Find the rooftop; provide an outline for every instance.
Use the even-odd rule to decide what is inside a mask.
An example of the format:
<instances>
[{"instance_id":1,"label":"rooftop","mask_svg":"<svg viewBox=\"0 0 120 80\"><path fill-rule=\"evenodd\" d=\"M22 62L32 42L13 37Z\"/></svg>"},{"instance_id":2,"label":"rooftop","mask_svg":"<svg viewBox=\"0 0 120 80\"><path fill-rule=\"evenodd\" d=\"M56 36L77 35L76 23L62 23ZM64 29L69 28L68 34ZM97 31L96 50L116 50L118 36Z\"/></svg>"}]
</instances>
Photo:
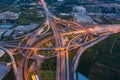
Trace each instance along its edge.
<instances>
[{"instance_id":1,"label":"rooftop","mask_svg":"<svg viewBox=\"0 0 120 80\"><path fill-rule=\"evenodd\" d=\"M13 25L9 24L2 24L1 26L0 24L0 29L8 29L13 27Z\"/></svg>"},{"instance_id":2,"label":"rooftop","mask_svg":"<svg viewBox=\"0 0 120 80\"><path fill-rule=\"evenodd\" d=\"M13 12L7 11L0 14L0 19L10 19L14 20L19 18L19 14Z\"/></svg>"},{"instance_id":3,"label":"rooftop","mask_svg":"<svg viewBox=\"0 0 120 80\"><path fill-rule=\"evenodd\" d=\"M0 63L0 80L10 71L10 68Z\"/></svg>"}]
</instances>

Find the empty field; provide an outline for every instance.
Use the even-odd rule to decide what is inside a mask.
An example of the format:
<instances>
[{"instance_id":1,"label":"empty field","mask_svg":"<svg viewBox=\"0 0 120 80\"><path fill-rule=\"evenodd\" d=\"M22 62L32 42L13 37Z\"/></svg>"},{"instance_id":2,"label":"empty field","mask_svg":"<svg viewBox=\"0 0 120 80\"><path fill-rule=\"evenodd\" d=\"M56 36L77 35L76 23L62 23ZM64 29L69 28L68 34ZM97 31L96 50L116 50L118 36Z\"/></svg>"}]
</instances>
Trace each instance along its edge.
<instances>
[{"instance_id":1,"label":"empty field","mask_svg":"<svg viewBox=\"0 0 120 80\"><path fill-rule=\"evenodd\" d=\"M118 44L118 40L120 39L118 39L120 36L120 34L116 34L114 35L113 35L110 37L104 40L92 47L86 50L81 57L81 59L80 59L77 71L88 77L91 75L93 75L91 74L90 74L92 70L90 70L94 68L93 67L95 64L96 63L109 67L111 69L113 69L120 70L120 47L119 49L120 45L120 41ZM105 79L108 77L106 76L105 75L104 79L101 79L104 75L103 73L103 75L98 77L100 78L99 80L119 80L117 79ZM117 75L109 75L112 77L117 77ZM116 39L117 40L117 44L115 41L114 46L113 43ZM105 74L106 75L112 74L109 72ZM93 80L97 80L99 79L91 79ZM116 71L113 72L117 73ZM112 44L113 46L113 48L112 48ZM112 53L111 50L111 48L112 49ZM96 74L94 74L94 75L98 75ZM100 68L101 70L101 67Z\"/></svg>"},{"instance_id":2,"label":"empty field","mask_svg":"<svg viewBox=\"0 0 120 80\"><path fill-rule=\"evenodd\" d=\"M91 69L90 74L89 76L90 80L119 80L120 78L120 70L118 70L111 68L110 67L99 64L95 63Z\"/></svg>"}]
</instances>

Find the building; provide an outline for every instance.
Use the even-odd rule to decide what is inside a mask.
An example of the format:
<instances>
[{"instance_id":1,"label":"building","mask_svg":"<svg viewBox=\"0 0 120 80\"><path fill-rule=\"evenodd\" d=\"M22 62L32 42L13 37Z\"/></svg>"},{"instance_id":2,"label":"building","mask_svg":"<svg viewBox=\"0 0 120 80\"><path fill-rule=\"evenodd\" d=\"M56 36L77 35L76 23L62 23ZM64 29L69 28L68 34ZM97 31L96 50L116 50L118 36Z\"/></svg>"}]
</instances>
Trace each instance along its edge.
<instances>
[{"instance_id":1,"label":"building","mask_svg":"<svg viewBox=\"0 0 120 80\"><path fill-rule=\"evenodd\" d=\"M5 31L6 33L6 29L0 29L0 38L1 40L4 33Z\"/></svg>"},{"instance_id":2,"label":"building","mask_svg":"<svg viewBox=\"0 0 120 80\"><path fill-rule=\"evenodd\" d=\"M22 32L26 33L31 31L32 30L33 30L38 27L38 24L30 23L32 24L26 25L20 25L14 28L15 32L17 31L18 32L22 31Z\"/></svg>"},{"instance_id":3,"label":"building","mask_svg":"<svg viewBox=\"0 0 120 80\"><path fill-rule=\"evenodd\" d=\"M74 13L73 11L74 19L74 20L78 22L79 23L89 23L94 22L91 17L86 14L86 8L85 8L82 6L77 6L73 7L73 9Z\"/></svg>"},{"instance_id":4,"label":"building","mask_svg":"<svg viewBox=\"0 0 120 80\"><path fill-rule=\"evenodd\" d=\"M2 80L5 76L10 70L10 68L9 67L5 65L0 63L0 80Z\"/></svg>"},{"instance_id":5,"label":"building","mask_svg":"<svg viewBox=\"0 0 120 80\"><path fill-rule=\"evenodd\" d=\"M74 20L78 22L78 23L82 23L80 22L85 23L89 23L94 22L91 17L88 16L88 15L80 13L75 13L74 16Z\"/></svg>"},{"instance_id":6,"label":"building","mask_svg":"<svg viewBox=\"0 0 120 80\"><path fill-rule=\"evenodd\" d=\"M0 29L9 29L14 27L14 25L8 24L2 24L1 26L0 24Z\"/></svg>"},{"instance_id":7,"label":"building","mask_svg":"<svg viewBox=\"0 0 120 80\"><path fill-rule=\"evenodd\" d=\"M10 29L14 27L14 25L10 24L1 24L0 27L0 38L1 40L3 36L4 37L7 33L8 36L8 31L10 34L11 30L7 30ZM4 34L5 34L5 35L4 36Z\"/></svg>"},{"instance_id":8,"label":"building","mask_svg":"<svg viewBox=\"0 0 120 80\"><path fill-rule=\"evenodd\" d=\"M19 14L13 12L7 11L0 14L0 19L3 20L8 19L15 20L19 18Z\"/></svg>"},{"instance_id":9,"label":"building","mask_svg":"<svg viewBox=\"0 0 120 80\"><path fill-rule=\"evenodd\" d=\"M75 6L74 8L73 6L73 11L76 11L82 13L86 13L86 8L85 8L82 6Z\"/></svg>"},{"instance_id":10,"label":"building","mask_svg":"<svg viewBox=\"0 0 120 80\"><path fill-rule=\"evenodd\" d=\"M60 13L61 16L69 16L71 14L65 13Z\"/></svg>"},{"instance_id":11,"label":"building","mask_svg":"<svg viewBox=\"0 0 120 80\"><path fill-rule=\"evenodd\" d=\"M9 37L13 34L14 30L8 30L2 35L5 37Z\"/></svg>"}]
</instances>

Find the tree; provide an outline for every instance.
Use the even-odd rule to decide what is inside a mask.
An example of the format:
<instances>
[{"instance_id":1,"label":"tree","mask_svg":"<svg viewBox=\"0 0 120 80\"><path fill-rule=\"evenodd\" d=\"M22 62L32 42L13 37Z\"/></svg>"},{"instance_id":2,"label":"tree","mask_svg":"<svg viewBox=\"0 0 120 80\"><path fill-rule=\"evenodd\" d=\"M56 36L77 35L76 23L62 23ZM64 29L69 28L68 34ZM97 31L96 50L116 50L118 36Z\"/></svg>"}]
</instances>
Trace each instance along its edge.
<instances>
[{"instance_id":1,"label":"tree","mask_svg":"<svg viewBox=\"0 0 120 80\"><path fill-rule=\"evenodd\" d=\"M65 3L69 4L73 4L78 3L78 0L65 0Z\"/></svg>"}]
</instances>

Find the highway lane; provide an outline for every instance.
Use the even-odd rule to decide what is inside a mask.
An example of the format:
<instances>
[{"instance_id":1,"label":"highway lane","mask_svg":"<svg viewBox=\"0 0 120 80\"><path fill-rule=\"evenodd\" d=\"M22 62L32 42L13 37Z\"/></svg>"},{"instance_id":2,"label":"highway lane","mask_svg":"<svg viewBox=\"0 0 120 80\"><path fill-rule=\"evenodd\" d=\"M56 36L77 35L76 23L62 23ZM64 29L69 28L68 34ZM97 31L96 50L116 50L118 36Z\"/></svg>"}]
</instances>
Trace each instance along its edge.
<instances>
[{"instance_id":1,"label":"highway lane","mask_svg":"<svg viewBox=\"0 0 120 80\"><path fill-rule=\"evenodd\" d=\"M23 68L24 66L24 74L25 80L29 80L28 73L27 71L28 67L27 68L28 64L29 58L32 53L32 52L27 51L29 52L27 55L25 59L25 62L21 64L24 64ZM41 27L36 30L36 31L31 34L33 35L30 35L29 40L28 42L27 40L27 44L25 44L31 46L37 38L39 30L40 30L42 26ZM19 45L21 45L20 43ZM43 24L44 26L44 23ZM45 34L45 33L44 32L44 34ZM20 49L20 46L19 47Z\"/></svg>"},{"instance_id":2,"label":"highway lane","mask_svg":"<svg viewBox=\"0 0 120 80\"><path fill-rule=\"evenodd\" d=\"M56 75L56 80L65 80L65 76L64 78L65 74L65 65L64 67L65 63L65 59L64 56L65 58L64 53L63 51L57 51L57 62ZM53 22L49 22L52 24L50 24L54 34L56 45L56 47L62 47L62 46L61 43L62 45L61 37L56 28L56 27Z\"/></svg>"},{"instance_id":3,"label":"highway lane","mask_svg":"<svg viewBox=\"0 0 120 80\"><path fill-rule=\"evenodd\" d=\"M50 13L47 8L46 4L44 0L40 0L44 9L46 13L46 14L49 24L53 31L56 45L56 47L61 47L61 42L62 44L60 37L60 36L56 28L56 27L52 21L52 17ZM56 76L56 80L61 80L63 79L60 79L64 77L61 77L61 68L63 67L64 69L64 61L62 61L63 62L63 66L61 66L61 55L58 50L57 52L57 67L56 71L57 69ZM62 58L62 60L63 60L63 59ZM63 72L64 72L64 71L63 70ZM64 79L64 80L65 80L66 79Z\"/></svg>"},{"instance_id":4,"label":"highway lane","mask_svg":"<svg viewBox=\"0 0 120 80\"><path fill-rule=\"evenodd\" d=\"M60 34L63 36L74 34L83 34L87 32L83 30L78 30L80 31L72 31L65 33Z\"/></svg>"},{"instance_id":5,"label":"highway lane","mask_svg":"<svg viewBox=\"0 0 120 80\"><path fill-rule=\"evenodd\" d=\"M56 48L37 48L38 46L37 45L35 49L35 45L34 47L25 47L19 46L19 51L21 48L25 49L29 49L36 50L34 49L43 50L56 50L57 56L57 67L56 80L69 80L69 73L68 58L68 49L66 49L67 48L63 46L61 38L62 38L62 37L58 31L57 27L54 22L53 20L55 19L60 23L67 23L68 26L69 24L74 25L72 26L74 29L74 26L79 26L79 27L83 29L80 31L64 33L63 35L67 35L80 33L84 33L84 28L83 28L78 24L75 22L68 21L66 20L61 20L63 19L53 17L47 8L46 3L45 4L44 0L40 0L45 10L46 16L46 20L47 24L51 27L53 31L56 44ZM75 73L76 67L76 66L78 62L78 59L80 54L82 55L82 52L86 49L88 45L94 45L95 42L87 43L86 41L86 43L82 45L82 46L78 52L79 53L80 53L75 59L76 61L75 60L73 64L74 64L76 65L72 65L75 67L71 69L74 71L74 79L76 75ZM37 41L38 37L38 33L41 28L38 28L40 29L38 29L32 33L32 37L30 33L29 37L30 36L29 40L30 39L27 43L27 44L31 46L32 44L33 46L33 43ZM116 32L120 31L119 26L118 29L112 28L109 27L109 28L104 28L104 30L102 28L98 30L98 27L96 30L96 28L91 30L91 29L88 30L90 34L91 31L91 33L94 32L92 33L96 32L96 33L100 31L100 32L105 30L107 29L108 31L112 33L116 33ZM30 79L28 78L27 69L28 69L27 67L28 61L32 52L29 52L27 56L24 57L26 57L25 61L24 70L25 70L24 73L26 80ZM23 66L21 66L18 71L23 71L21 70ZM101 39L101 37L98 37L96 41ZM64 49L66 50L61 50L58 48L66 48ZM22 62L21 64L23 64L24 62L24 58ZM18 78L21 80L20 77L16 77ZM9 45L6 45L6 46L10 46ZM44 25L40 26L42 27ZM40 43L36 44L38 45ZM14 67L16 66L14 65L13 65ZM12 46L14 45L10 45L11 46ZM16 47L15 45L14 48ZM17 74L19 73L14 73ZM44 41L43 42L44 44ZM16 72L16 69L15 70Z\"/></svg>"},{"instance_id":6,"label":"highway lane","mask_svg":"<svg viewBox=\"0 0 120 80\"><path fill-rule=\"evenodd\" d=\"M28 80L29 79L27 69L28 71L28 66L27 68L29 57L31 56L32 52L37 50L35 50L35 49L40 46L46 42L46 40L44 41L41 42L41 41L32 47L34 47L33 51L32 51L33 50L31 50L26 57L25 64L24 62L25 66L24 64L24 70L25 80ZM41 80L41 76L39 74L39 79ZM50 39L51 41L51 38ZM48 40L49 40L49 39L48 38ZM36 54L37 53L35 53L35 54ZM39 56L39 58L40 58L40 57Z\"/></svg>"},{"instance_id":7,"label":"highway lane","mask_svg":"<svg viewBox=\"0 0 120 80\"><path fill-rule=\"evenodd\" d=\"M56 56L57 54L57 63L56 76L56 80L66 80L66 75L65 62L65 52L60 50L60 52L58 49ZM54 34L56 45L56 47L61 47L59 48L63 47L62 44L60 33L58 33L57 27L53 22L52 23L50 19L50 24Z\"/></svg>"},{"instance_id":8,"label":"highway lane","mask_svg":"<svg viewBox=\"0 0 120 80\"><path fill-rule=\"evenodd\" d=\"M28 56L21 53L24 57L22 59L18 68L20 78L21 77L22 78L23 77L22 72L23 64L25 60L25 57ZM37 47L42 45L52 39L53 39L53 36L51 36L41 41L36 45ZM30 57L28 58L37 59L36 57L35 57ZM37 57L40 59L42 57ZM46 58L50 58L48 57L43 57ZM42 77L37 76L40 78ZM37 67L36 65L37 69L39 68ZM37 72L38 72L38 71L37 70ZM22 79L21 78L21 80L22 80Z\"/></svg>"},{"instance_id":9,"label":"highway lane","mask_svg":"<svg viewBox=\"0 0 120 80\"><path fill-rule=\"evenodd\" d=\"M34 37L34 41L36 39L36 37L38 37L39 34L37 32L39 32L44 25L46 25L47 22L46 22L46 18L43 23L39 25L39 28L37 29L35 31L27 35L25 38L28 36L30 36L31 39L30 39L31 41L28 42L27 44L32 45L33 44L33 40L31 40L32 38L31 37ZM21 76L22 77L22 70L24 66L23 65L24 65L24 61L26 61L27 62L26 59L24 58L21 60L21 65L19 66L19 71L21 71L21 74L19 76ZM18 45L18 49L21 53L23 52L21 52L21 48L20 48L21 47L21 42L19 43L19 45ZM25 75L26 80L28 80L28 75L27 74ZM44 32L43 34L45 34L45 32L47 32L49 28L48 28L47 31ZM27 56L26 55L22 54L24 56L27 57L28 55ZM24 72L26 72L25 70ZM41 35L41 34L40 35ZM31 35L32 35L32 36ZM27 52L26 52L27 53ZM28 60L28 59L27 59ZM22 80L22 79L21 80Z\"/></svg>"},{"instance_id":10,"label":"highway lane","mask_svg":"<svg viewBox=\"0 0 120 80\"><path fill-rule=\"evenodd\" d=\"M57 63L58 67L57 65L57 71L58 73L56 77L57 80L66 80L65 75L66 77L65 73L66 74L65 70L66 72L65 61L65 51L62 51L58 50L57 53ZM45 2L43 1L45 0L41 0L41 2L44 8L46 13L47 19L49 26L51 26L52 29L54 34L56 45L56 47L63 47L61 38L60 33L59 35L57 28L56 30L56 26L52 21L52 16L48 10ZM31 41L30 42L34 41L34 39ZM81 25L76 24L79 26ZM63 63L63 64L62 65L62 63ZM59 69L59 67L60 67L60 68Z\"/></svg>"},{"instance_id":11,"label":"highway lane","mask_svg":"<svg viewBox=\"0 0 120 80\"><path fill-rule=\"evenodd\" d=\"M53 36L51 36L39 42L35 45L32 47L37 48L45 43L50 40L53 39ZM24 63L27 64L23 67L25 68L24 75L29 76L25 74L28 72L27 71L27 68L28 60ZM31 53L32 55L32 50L31 52L30 50L29 55L27 55L28 59ZM35 57L33 58L37 60L38 58L42 58L40 57ZM46 59L47 58L43 56L42 59ZM36 52L34 55L38 56L37 55ZM26 77L26 80L29 78L27 77ZM37 67L36 65L37 69L39 68ZM41 76L38 77L41 78ZM40 56L40 55L39 54L39 56Z\"/></svg>"},{"instance_id":12,"label":"highway lane","mask_svg":"<svg viewBox=\"0 0 120 80\"><path fill-rule=\"evenodd\" d=\"M66 72L70 72L66 70L69 70L68 66L68 50L65 51L57 51L57 63L56 76L56 80L69 80L69 73ZM48 18L47 18L52 29L54 34L56 45L56 47L63 47L63 46L60 33L59 32L56 25L52 22L52 20L56 19L51 17L53 16L51 16L49 11L48 10L45 2L43 1L45 0L41 0L41 2L45 10L46 14ZM75 23L74 24L80 27L81 26ZM67 22L66 23L70 21L63 20ZM68 69L66 69L67 67Z\"/></svg>"},{"instance_id":13,"label":"highway lane","mask_svg":"<svg viewBox=\"0 0 120 80\"><path fill-rule=\"evenodd\" d=\"M34 37L32 36L29 38L32 39L32 40L29 41L29 42L27 43L28 45L33 46L33 49L28 53L28 55L26 56L25 63L24 63L24 76L25 76L25 80L28 80L30 78L28 77L28 72L27 72L28 66L27 65L28 65L29 58L31 55L33 51L36 51L36 48L37 48L46 42L45 42L52 39L52 37L49 38L49 39L46 40L46 39L44 41L41 42L41 41L36 44L34 44L37 40L40 40L37 38L38 36L37 35L34 35ZM39 79L41 80L41 76L39 74L38 77L39 77ZM44 33L45 35L41 34L41 37L42 35L45 36L46 34ZM36 32L37 33L37 32ZM34 38L34 39L33 39ZM34 45L33 44L34 44ZM46 49L45 49L46 50ZM35 53L36 54L36 53ZM40 58L40 57L39 58Z\"/></svg>"},{"instance_id":14,"label":"highway lane","mask_svg":"<svg viewBox=\"0 0 120 80\"><path fill-rule=\"evenodd\" d=\"M68 75L67 77L67 72L69 71L66 71L70 68L66 69L67 68L66 65L66 51L62 50L61 50L57 52L57 63L56 76L56 80L65 80L69 80ZM52 22L50 22L51 26L52 29L55 37L56 43L56 47L60 47L60 48L65 46L62 45L65 45L61 43L63 43L61 39L62 38L58 30L56 25ZM68 53L68 52L67 51L67 53ZM68 78L68 79L67 79L67 78Z\"/></svg>"},{"instance_id":15,"label":"highway lane","mask_svg":"<svg viewBox=\"0 0 120 80\"><path fill-rule=\"evenodd\" d=\"M18 70L20 72L17 73L16 69L17 71L17 66L16 68L15 63L16 62L12 62L14 65L13 65L15 73L17 76L16 80L22 80L23 77L21 75L23 74L19 75L17 74L21 73L22 73L22 66L24 62L24 58L23 57L22 62L20 68ZM40 27L31 33L29 33L21 37L14 38L16 39L24 37L29 36L34 33L39 31L44 24L45 23L41 24L37 27ZM8 52L7 49L6 51ZM15 48L16 48L16 47L15 46ZM20 50L20 49L19 48L19 50ZM12 57L12 59L13 59L13 58Z\"/></svg>"}]
</instances>

